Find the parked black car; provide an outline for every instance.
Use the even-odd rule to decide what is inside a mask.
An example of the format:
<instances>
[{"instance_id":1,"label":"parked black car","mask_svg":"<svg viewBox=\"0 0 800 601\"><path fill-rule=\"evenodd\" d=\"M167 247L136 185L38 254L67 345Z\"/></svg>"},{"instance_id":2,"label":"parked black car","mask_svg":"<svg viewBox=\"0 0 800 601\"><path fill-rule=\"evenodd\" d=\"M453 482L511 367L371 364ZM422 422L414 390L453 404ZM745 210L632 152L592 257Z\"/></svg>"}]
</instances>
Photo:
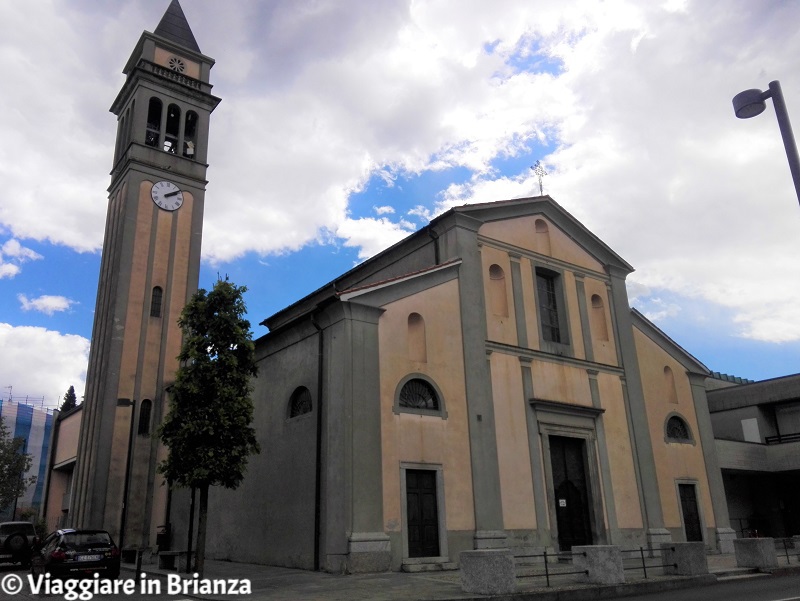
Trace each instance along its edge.
<instances>
[{"instance_id":1,"label":"parked black car","mask_svg":"<svg viewBox=\"0 0 800 601\"><path fill-rule=\"evenodd\" d=\"M34 550L31 560L31 573L35 575L48 573L52 576L72 578L90 577L97 572L101 578L116 579L120 572L120 552L108 532L101 530L85 530L63 529L52 533Z\"/></svg>"},{"instance_id":2,"label":"parked black car","mask_svg":"<svg viewBox=\"0 0 800 601\"><path fill-rule=\"evenodd\" d=\"M0 523L0 562L7 562L20 563L23 567L27 567L30 563L31 553L31 549L36 540L36 534L34 526L31 522L19 521L7 522Z\"/></svg>"}]
</instances>

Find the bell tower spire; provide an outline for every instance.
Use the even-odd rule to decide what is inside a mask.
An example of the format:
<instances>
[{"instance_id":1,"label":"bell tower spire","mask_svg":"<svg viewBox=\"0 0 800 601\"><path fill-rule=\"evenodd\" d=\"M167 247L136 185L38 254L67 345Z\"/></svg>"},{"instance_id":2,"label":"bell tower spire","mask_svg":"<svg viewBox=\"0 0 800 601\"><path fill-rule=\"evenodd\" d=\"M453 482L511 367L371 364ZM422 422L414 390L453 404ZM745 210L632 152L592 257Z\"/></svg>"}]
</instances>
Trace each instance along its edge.
<instances>
[{"instance_id":1,"label":"bell tower spire","mask_svg":"<svg viewBox=\"0 0 800 601\"><path fill-rule=\"evenodd\" d=\"M107 529L122 547L154 545L157 528L168 523L168 490L155 468L165 452L154 434L167 410L168 390L177 369L182 335L177 324L181 311L198 286L205 193L210 115L221 100L211 93L210 72L215 60L202 54L178 0L173 0L153 33L143 32L124 68L125 81L110 110L117 117L118 127L109 188L108 208L82 422L68 525Z\"/></svg>"},{"instance_id":2,"label":"bell tower spire","mask_svg":"<svg viewBox=\"0 0 800 601\"><path fill-rule=\"evenodd\" d=\"M172 0L170 5L155 30L154 34L179 45L199 53L201 52L188 23L178 0Z\"/></svg>"}]
</instances>

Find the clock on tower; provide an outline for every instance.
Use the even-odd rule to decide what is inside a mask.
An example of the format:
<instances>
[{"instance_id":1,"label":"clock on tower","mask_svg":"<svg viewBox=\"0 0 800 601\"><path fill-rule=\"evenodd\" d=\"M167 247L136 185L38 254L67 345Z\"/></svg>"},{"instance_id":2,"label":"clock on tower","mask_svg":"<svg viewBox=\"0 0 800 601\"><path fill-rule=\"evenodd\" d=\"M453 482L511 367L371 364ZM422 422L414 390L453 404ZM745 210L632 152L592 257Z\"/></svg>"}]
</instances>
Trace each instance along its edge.
<instances>
[{"instance_id":1,"label":"clock on tower","mask_svg":"<svg viewBox=\"0 0 800 601\"><path fill-rule=\"evenodd\" d=\"M109 190L107 217L80 438L70 511L71 526L107 529L122 547L152 547L158 528L169 523L169 490L155 470L165 451L154 434L167 408L169 383L173 382L182 338L177 319L198 284L207 165L206 161L210 115L221 100L210 93L209 75L215 61L201 53L178 0L172 0L154 32L143 32L123 70L127 78L110 109L117 117L118 129Z\"/></svg>"}]
</instances>

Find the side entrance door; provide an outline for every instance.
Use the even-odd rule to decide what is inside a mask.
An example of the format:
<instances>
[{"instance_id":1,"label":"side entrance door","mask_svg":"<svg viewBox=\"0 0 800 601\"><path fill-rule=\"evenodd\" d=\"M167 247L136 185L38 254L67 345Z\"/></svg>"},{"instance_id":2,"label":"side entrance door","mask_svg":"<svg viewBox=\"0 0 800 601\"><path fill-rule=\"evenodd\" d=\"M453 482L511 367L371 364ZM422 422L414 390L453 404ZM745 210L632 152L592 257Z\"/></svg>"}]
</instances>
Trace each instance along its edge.
<instances>
[{"instance_id":1,"label":"side entrance door","mask_svg":"<svg viewBox=\"0 0 800 601\"><path fill-rule=\"evenodd\" d=\"M682 512L686 537L686 542L703 542L702 528L696 495L696 487L692 484L678 484Z\"/></svg>"},{"instance_id":2,"label":"side entrance door","mask_svg":"<svg viewBox=\"0 0 800 601\"><path fill-rule=\"evenodd\" d=\"M431 470L416 470L406 469L407 524L409 557L438 557L440 553L438 512L436 482L436 472Z\"/></svg>"},{"instance_id":3,"label":"side entrance door","mask_svg":"<svg viewBox=\"0 0 800 601\"><path fill-rule=\"evenodd\" d=\"M549 437L559 548L562 551L569 551L573 545L592 545L590 514L590 496L586 474L585 443L584 439L556 436Z\"/></svg>"}]
</instances>

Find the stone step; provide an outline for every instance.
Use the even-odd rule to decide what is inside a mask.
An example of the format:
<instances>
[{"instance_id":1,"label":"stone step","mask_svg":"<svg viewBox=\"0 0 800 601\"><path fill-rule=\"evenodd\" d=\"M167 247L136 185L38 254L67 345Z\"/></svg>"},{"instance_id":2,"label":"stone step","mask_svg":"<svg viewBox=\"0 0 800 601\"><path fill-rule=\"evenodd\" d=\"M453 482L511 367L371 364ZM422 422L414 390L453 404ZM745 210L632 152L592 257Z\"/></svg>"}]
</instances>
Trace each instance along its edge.
<instances>
[{"instance_id":1,"label":"stone step","mask_svg":"<svg viewBox=\"0 0 800 601\"><path fill-rule=\"evenodd\" d=\"M729 568L724 570L714 571L711 573L716 576L719 581L766 576L769 575L762 572L757 568Z\"/></svg>"},{"instance_id":2,"label":"stone step","mask_svg":"<svg viewBox=\"0 0 800 601\"><path fill-rule=\"evenodd\" d=\"M731 580L744 579L753 578L768 577L772 575L768 573L747 573L745 574L735 574L717 575L717 579L719 582Z\"/></svg>"},{"instance_id":3,"label":"stone step","mask_svg":"<svg viewBox=\"0 0 800 601\"><path fill-rule=\"evenodd\" d=\"M454 562L436 562L414 563L403 563L401 569L403 572L412 573L433 572L457 570L458 568L458 564Z\"/></svg>"}]
</instances>

